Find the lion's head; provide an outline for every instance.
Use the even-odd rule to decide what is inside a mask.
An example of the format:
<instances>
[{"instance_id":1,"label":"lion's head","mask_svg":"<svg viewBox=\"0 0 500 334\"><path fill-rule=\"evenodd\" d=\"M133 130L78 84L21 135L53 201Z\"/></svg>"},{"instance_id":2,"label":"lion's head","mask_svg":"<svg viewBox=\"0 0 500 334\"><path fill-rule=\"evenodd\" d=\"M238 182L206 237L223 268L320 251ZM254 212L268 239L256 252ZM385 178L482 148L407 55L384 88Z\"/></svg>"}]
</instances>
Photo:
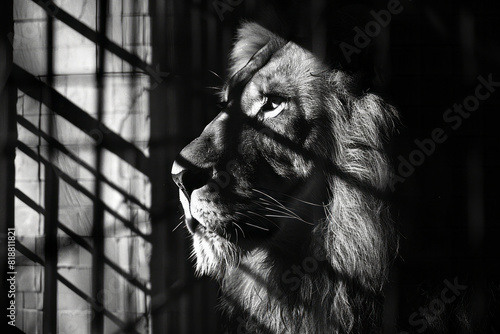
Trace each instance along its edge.
<instances>
[{"instance_id":1,"label":"lion's head","mask_svg":"<svg viewBox=\"0 0 500 334\"><path fill-rule=\"evenodd\" d=\"M221 91L221 111L199 136L181 151L172 169L173 178L179 188L187 228L193 237L193 249L198 273L210 275L220 280L224 295L223 303L233 326L250 332L291 333L317 333L364 332L378 321L381 290L386 277L393 235L382 196L390 180L390 171L384 151L384 142L392 130L396 112L377 95L359 91L354 77L325 65L310 52L292 42L288 42L256 24L248 23L241 26L231 57L230 78Z\"/></svg>"}]
</instances>

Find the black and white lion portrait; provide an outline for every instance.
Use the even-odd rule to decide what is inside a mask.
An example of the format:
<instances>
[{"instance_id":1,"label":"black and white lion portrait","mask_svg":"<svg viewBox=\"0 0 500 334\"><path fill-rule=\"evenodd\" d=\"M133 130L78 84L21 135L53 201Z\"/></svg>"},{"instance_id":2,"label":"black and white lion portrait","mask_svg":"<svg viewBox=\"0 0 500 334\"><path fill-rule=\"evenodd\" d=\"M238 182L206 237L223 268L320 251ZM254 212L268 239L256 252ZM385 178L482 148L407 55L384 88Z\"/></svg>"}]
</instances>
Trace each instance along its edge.
<instances>
[{"instance_id":1,"label":"black and white lion portrait","mask_svg":"<svg viewBox=\"0 0 500 334\"><path fill-rule=\"evenodd\" d=\"M172 168L172 176L180 190L179 194L185 216L185 224L191 235L197 274L211 276L220 283L222 296L221 309L228 320L226 332L231 333L380 333L383 298L382 288L387 279L388 269L395 255L397 240L383 193L389 188L392 173L386 154L385 146L393 131L398 117L395 109L376 94L360 90L354 76L326 65L307 50L292 42L287 41L254 23L244 23L239 29L231 54L228 80L221 90L220 112L205 128L202 133L181 151Z\"/></svg>"}]
</instances>

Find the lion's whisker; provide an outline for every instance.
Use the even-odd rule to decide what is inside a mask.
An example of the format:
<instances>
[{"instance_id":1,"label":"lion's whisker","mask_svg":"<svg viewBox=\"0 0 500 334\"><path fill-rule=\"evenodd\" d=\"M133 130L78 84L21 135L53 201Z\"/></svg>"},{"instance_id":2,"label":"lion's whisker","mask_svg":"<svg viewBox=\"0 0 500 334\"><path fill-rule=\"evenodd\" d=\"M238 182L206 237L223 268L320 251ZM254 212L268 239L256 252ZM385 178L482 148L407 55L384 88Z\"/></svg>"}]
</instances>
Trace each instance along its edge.
<instances>
[{"instance_id":1,"label":"lion's whisker","mask_svg":"<svg viewBox=\"0 0 500 334\"><path fill-rule=\"evenodd\" d=\"M281 208L282 207L277 208L273 208L268 206L265 206L264 208L269 211L271 211L283 214L284 215L289 218L293 218L310 225L315 225L305 220L293 211L289 210L284 211L280 210Z\"/></svg>"},{"instance_id":2,"label":"lion's whisker","mask_svg":"<svg viewBox=\"0 0 500 334\"><path fill-rule=\"evenodd\" d=\"M249 213L257 216L266 220L272 224L273 225L279 228L279 227L276 223L271 220L260 214L249 210L250 211L246 211Z\"/></svg>"},{"instance_id":3,"label":"lion's whisker","mask_svg":"<svg viewBox=\"0 0 500 334\"><path fill-rule=\"evenodd\" d=\"M283 215L266 215L267 217L280 218L284 218L298 220L306 224L311 225L315 225L312 223L308 222L304 220L293 216Z\"/></svg>"},{"instance_id":4,"label":"lion's whisker","mask_svg":"<svg viewBox=\"0 0 500 334\"><path fill-rule=\"evenodd\" d=\"M173 232L180 226L184 223L184 220L182 220L179 222L180 223L176 225L172 231Z\"/></svg>"},{"instance_id":5,"label":"lion's whisker","mask_svg":"<svg viewBox=\"0 0 500 334\"><path fill-rule=\"evenodd\" d=\"M273 202L277 203L279 206L279 208L281 208L285 210L285 211L301 220L302 220L296 213L289 209L280 202L272 197L266 194L264 195L266 195L273 200ZM265 202L265 201L263 198L262 200Z\"/></svg>"},{"instance_id":6,"label":"lion's whisker","mask_svg":"<svg viewBox=\"0 0 500 334\"><path fill-rule=\"evenodd\" d=\"M284 202L288 207L289 203L291 205L296 205L296 203L294 203L291 201L289 201L281 199L280 201L283 205ZM267 201L269 200L263 199L262 198L260 199L259 200L265 203L272 204L274 205L274 203L272 202Z\"/></svg>"},{"instance_id":7,"label":"lion's whisker","mask_svg":"<svg viewBox=\"0 0 500 334\"><path fill-rule=\"evenodd\" d=\"M243 230L240 225L235 222L233 222L234 225L239 228L243 235L243 238L246 238L245 234Z\"/></svg>"},{"instance_id":8,"label":"lion's whisker","mask_svg":"<svg viewBox=\"0 0 500 334\"><path fill-rule=\"evenodd\" d=\"M240 212L236 212L236 214L237 214L244 217L249 219L255 222L259 222L257 221L253 218L252 218L245 214Z\"/></svg>"},{"instance_id":9,"label":"lion's whisker","mask_svg":"<svg viewBox=\"0 0 500 334\"><path fill-rule=\"evenodd\" d=\"M326 207L326 205L324 204L319 204L311 202L306 201L295 197L293 196L282 193L283 196L288 197L299 202L313 206L320 207Z\"/></svg>"},{"instance_id":10,"label":"lion's whisker","mask_svg":"<svg viewBox=\"0 0 500 334\"><path fill-rule=\"evenodd\" d=\"M269 229L262 227L252 224L251 224L247 222L245 222L245 224L250 226L256 228L266 231L269 231Z\"/></svg>"},{"instance_id":11,"label":"lion's whisker","mask_svg":"<svg viewBox=\"0 0 500 334\"><path fill-rule=\"evenodd\" d=\"M290 213L286 211L280 210L276 208L273 208L268 206L264 208L269 211L273 211L279 213L287 215L291 217L293 216L295 218L300 218L299 216L294 214L295 215L290 215Z\"/></svg>"},{"instance_id":12,"label":"lion's whisker","mask_svg":"<svg viewBox=\"0 0 500 334\"><path fill-rule=\"evenodd\" d=\"M263 192L254 188L252 188L252 190L261 194L267 197L272 200L278 204L282 204L280 202L270 195Z\"/></svg>"},{"instance_id":13,"label":"lion's whisker","mask_svg":"<svg viewBox=\"0 0 500 334\"><path fill-rule=\"evenodd\" d=\"M265 204L272 205L270 206L274 206L278 205L278 207L288 210L290 210L284 206L281 202L269 195L259 191L257 191L263 194L267 197L272 200L272 202L268 200L265 198L259 198L258 200Z\"/></svg>"},{"instance_id":14,"label":"lion's whisker","mask_svg":"<svg viewBox=\"0 0 500 334\"><path fill-rule=\"evenodd\" d=\"M288 215L284 215L272 214L267 214L265 215L266 217L279 218L295 219L297 218Z\"/></svg>"},{"instance_id":15,"label":"lion's whisker","mask_svg":"<svg viewBox=\"0 0 500 334\"><path fill-rule=\"evenodd\" d=\"M278 227L275 223L263 216L257 213L250 211L248 211L248 212L257 216L261 218L265 219L275 226ZM253 221L253 222L258 223L259 221L243 213L237 212L235 213L238 214L247 218ZM246 223L245 221L244 223Z\"/></svg>"},{"instance_id":16,"label":"lion's whisker","mask_svg":"<svg viewBox=\"0 0 500 334\"><path fill-rule=\"evenodd\" d=\"M208 71L211 73L223 81L225 80L219 75L215 72L211 70Z\"/></svg>"},{"instance_id":17,"label":"lion's whisker","mask_svg":"<svg viewBox=\"0 0 500 334\"><path fill-rule=\"evenodd\" d=\"M297 204L290 201L281 200L285 205L287 208L293 207L293 212L294 212L301 217L303 216L301 215L307 216L310 212L308 208L304 206L301 207L296 205ZM268 204L272 206L274 206L275 205L269 202Z\"/></svg>"}]
</instances>

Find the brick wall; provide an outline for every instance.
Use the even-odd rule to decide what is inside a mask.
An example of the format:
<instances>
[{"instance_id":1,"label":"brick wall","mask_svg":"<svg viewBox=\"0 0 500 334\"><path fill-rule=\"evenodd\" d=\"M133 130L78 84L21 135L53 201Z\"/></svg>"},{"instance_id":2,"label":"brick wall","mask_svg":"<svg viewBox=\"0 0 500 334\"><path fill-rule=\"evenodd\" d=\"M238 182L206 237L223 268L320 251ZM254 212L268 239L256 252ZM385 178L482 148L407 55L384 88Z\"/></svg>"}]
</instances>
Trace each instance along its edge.
<instances>
[{"instance_id":1,"label":"brick wall","mask_svg":"<svg viewBox=\"0 0 500 334\"><path fill-rule=\"evenodd\" d=\"M147 294L123 277L126 272L148 287L150 244L125 226L122 221L130 222L145 234L150 232L148 209L150 205L150 184L146 176L110 151L104 150L102 175L109 183L103 183L102 198L108 209L104 216L105 242L105 257L123 272L118 272L106 264L104 290L101 297L105 308L125 323L146 314L149 301ZM100 128L91 133L83 131L60 116L55 116L53 135L69 152L56 151L52 163L70 178L71 182L60 180L59 191L59 222L82 239L76 239L58 228L58 273L86 295L92 294L92 254L82 243L92 247L93 199L95 176L91 171L95 164L95 139L99 137ZM106 127L137 147L147 155L147 142L149 138L148 97L149 77L143 74L131 75L132 67L118 56L107 51L105 68L103 122ZM94 43L56 18L54 29L54 89L95 119L97 111L97 90L95 80L97 48ZM51 196L44 193L44 164L18 148L16 155L16 188L34 203L27 203L24 196L17 196L15 204L15 225L19 243L43 259L44 243L44 215L36 211L37 205L43 209L45 196ZM42 81L47 80L47 13L32 0L14 0L15 32L13 42L15 63ZM151 52L147 1L109 0L108 37L119 46L149 63ZM17 326L29 334L42 332L44 267L18 252L17 265ZM57 282L57 321L58 333L90 333L91 309L89 304L63 283ZM18 115L32 126L47 134L50 115L46 106L19 89L17 107ZM60 8L95 31L97 19L96 0L82 1L61 0L53 2ZM18 124L19 138L35 155L48 160L48 143L42 136L22 124ZM105 333L112 333L120 328L105 316ZM148 332L148 325L144 320L137 328L140 333ZM139 203L131 203L127 195L133 196Z\"/></svg>"}]
</instances>

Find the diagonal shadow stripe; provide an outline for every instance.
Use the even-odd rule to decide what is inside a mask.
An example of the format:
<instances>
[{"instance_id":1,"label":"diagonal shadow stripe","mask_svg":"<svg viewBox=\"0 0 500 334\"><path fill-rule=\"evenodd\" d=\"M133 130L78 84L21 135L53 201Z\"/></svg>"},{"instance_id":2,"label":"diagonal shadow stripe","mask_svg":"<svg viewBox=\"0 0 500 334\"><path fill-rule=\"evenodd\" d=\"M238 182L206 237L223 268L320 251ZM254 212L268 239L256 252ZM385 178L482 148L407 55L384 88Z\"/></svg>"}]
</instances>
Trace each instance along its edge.
<instances>
[{"instance_id":1,"label":"diagonal shadow stripe","mask_svg":"<svg viewBox=\"0 0 500 334\"><path fill-rule=\"evenodd\" d=\"M103 262L109 266L130 283L149 295L151 294L150 288L149 290L144 283L139 281L135 276L127 272L107 257L105 255L103 258ZM92 253L92 246L81 236L77 234L61 222L58 222L57 226L73 240L77 244L91 253ZM16 188L15 191L15 196L20 200L31 208L35 211L45 216L45 209L36 203L23 192Z\"/></svg>"},{"instance_id":2,"label":"diagonal shadow stripe","mask_svg":"<svg viewBox=\"0 0 500 334\"><path fill-rule=\"evenodd\" d=\"M21 142L17 142L17 148L30 157L34 160L43 163L46 168L53 168L58 176L62 180L72 187L76 190L80 192L91 200L95 202L99 201L100 205L102 205L103 209L109 213L118 220L126 227L136 234L141 237L145 240L149 242L151 238L150 235L146 234L141 231L130 221L124 218L100 199L95 196L87 189L80 184L74 179L57 167L53 165L47 160L32 150L25 144Z\"/></svg>"},{"instance_id":3,"label":"diagonal shadow stripe","mask_svg":"<svg viewBox=\"0 0 500 334\"><path fill-rule=\"evenodd\" d=\"M157 71L150 65L137 56L124 49L106 37L101 35L56 5L51 1L31 0L36 4L37 4L50 15L61 21L74 30L91 41L103 47L107 50L129 63L131 65L142 70L149 75L158 83L162 81L162 77L167 75Z\"/></svg>"},{"instance_id":4,"label":"diagonal shadow stripe","mask_svg":"<svg viewBox=\"0 0 500 334\"><path fill-rule=\"evenodd\" d=\"M229 113L225 111L229 117L237 117L239 123L250 127L272 140L277 144L282 146L298 154L305 159L314 161L323 166L328 171L340 179L363 192L364 194L373 196L379 199L386 200L390 199L390 193L386 190L379 189L368 182L360 179L356 176L344 170L330 160L322 156L318 153L307 149L259 121L254 117L249 116L242 113ZM176 158L177 163L187 169L197 170L199 168L195 164L179 154ZM370 150L378 149L366 146L360 146L361 149Z\"/></svg>"},{"instance_id":5,"label":"diagonal shadow stripe","mask_svg":"<svg viewBox=\"0 0 500 334\"><path fill-rule=\"evenodd\" d=\"M123 330L126 328L127 324L121 320L110 311L104 308L100 307L97 303L95 299L88 295L73 284L60 274L58 272L57 276L57 280L63 284L81 298L83 299L91 305L91 307L101 312L119 327ZM45 265L45 261L36 254L27 248L21 243L17 241L16 248L18 251L29 259L43 266ZM129 333L140 334L136 330L130 330L125 333Z\"/></svg>"},{"instance_id":6,"label":"diagonal shadow stripe","mask_svg":"<svg viewBox=\"0 0 500 334\"><path fill-rule=\"evenodd\" d=\"M378 189L367 181L360 179L355 175L344 170L337 165L332 161L323 157L319 153L306 149L301 145L293 141L260 122L254 117L243 114L244 115L239 115L247 125L271 139L276 143L285 147L300 155L307 160L312 160L323 165L328 170L336 176L362 192L380 199L388 199L390 195L387 190ZM377 148L364 145L359 147L367 150L373 150ZM232 116L229 112L228 116Z\"/></svg>"},{"instance_id":7,"label":"diagonal shadow stripe","mask_svg":"<svg viewBox=\"0 0 500 334\"><path fill-rule=\"evenodd\" d=\"M96 133L102 136L102 146L109 151L113 153L147 176L149 176L149 160L139 148L127 141L104 125L93 118L87 113L51 87L39 80L34 76L14 63L12 71L13 78L18 88L34 99L42 103L75 126L88 134Z\"/></svg>"},{"instance_id":8,"label":"diagonal shadow stripe","mask_svg":"<svg viewBox=\"0 0 500 334\"><path fill-rule=\"evenodd\" d=\"M83 167L93 175L97 178L98 174L102 181L121 194L127 200L135 204L144 210L149 212L149 208L142 203L141 203L139 199L128 193L96 170L83 160L75 154L69 150L61 143L44 132L39 129L25 118L17 114L17 119L18 123L28 130L34 134L43 138L51 145L69 157L74 161Z\"/></svg>"}]
</instances>

